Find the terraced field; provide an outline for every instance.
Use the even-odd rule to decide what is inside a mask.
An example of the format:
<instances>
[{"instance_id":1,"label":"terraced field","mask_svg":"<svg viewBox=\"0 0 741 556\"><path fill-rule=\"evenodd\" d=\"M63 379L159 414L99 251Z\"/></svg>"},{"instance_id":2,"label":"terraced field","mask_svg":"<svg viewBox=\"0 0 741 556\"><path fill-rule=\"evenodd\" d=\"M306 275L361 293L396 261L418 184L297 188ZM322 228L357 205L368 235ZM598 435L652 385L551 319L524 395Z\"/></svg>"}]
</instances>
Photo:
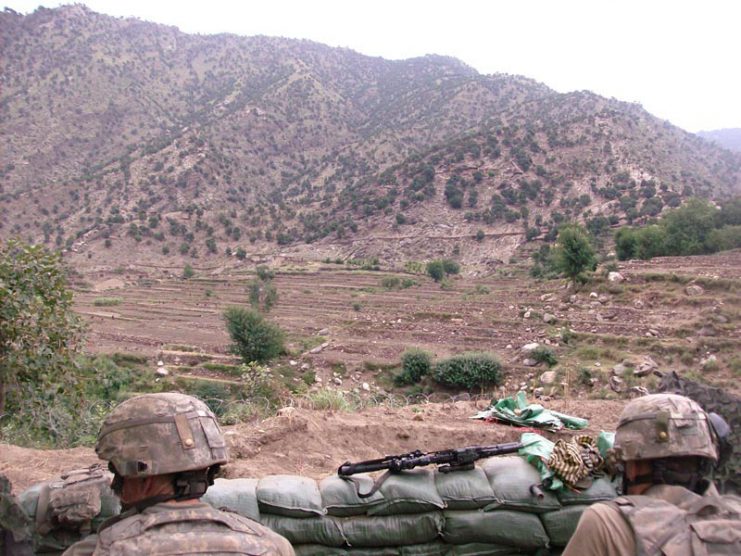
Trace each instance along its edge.
<instances>
[{"instance_id":1,"label":"terraced field","mask_svg":"<svg viewBox=\"0 0 741 556\"><path fill-rule=\"evenodd\" d=\"M426 276L355 270L342 265L294 265L275 268L279 302L269 316L288 333L290 354L284 363L311 370L326 382L334 376L352 376L355 383L372 382L384 370L398 364L401 353L409 347L421 347L441 357L465 351L491 351L501 355L513 388L538 370L522 365L521 345L533 342L551 346L561 360L560 369L568 375L585 365L598 372L627 358L637 362L647 354L663 369L679 369L697 377L702 361L715 353L716 361L704 378L712 382L734 386L738 376L739 330L741 267L741 253L733 252L707 257L671 258L625 263L618 268L626 280L615 283L599 277L576 292L560 280L536 281L527 278L523 269L506 271L484 278L455 277L445 289ZM168 366L186 365L188 373L198 369L198 363L213 359L227 363L228 339L221 316L226 306L247 304L246 283L254 274L236 268L230 273L196 269L196 276L189 280L153 277L152 272L101 273L88 277L89 283L121 286L101 292L90 288L76 294L76 309L90 320L89 350L100 352L133 352L167 360ZM404 289L383 288L382 280L390 277L411 278L417 284ZM185 356L183 351L199 352L201 357ZM108 298L115 300L110 306L99 306ZM206 373L219 379L219 371Z\"/></svg>"}]
</instances>

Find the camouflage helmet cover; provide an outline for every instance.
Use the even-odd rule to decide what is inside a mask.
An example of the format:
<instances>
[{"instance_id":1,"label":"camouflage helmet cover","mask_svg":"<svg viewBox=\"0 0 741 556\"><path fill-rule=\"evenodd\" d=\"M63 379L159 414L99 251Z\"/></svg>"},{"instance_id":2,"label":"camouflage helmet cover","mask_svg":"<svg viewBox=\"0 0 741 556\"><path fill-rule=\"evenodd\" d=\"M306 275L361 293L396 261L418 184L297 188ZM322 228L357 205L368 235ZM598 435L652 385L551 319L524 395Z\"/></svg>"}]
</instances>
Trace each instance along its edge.
<instances>
[{"instance_id":1,"label":"camouflage helmet cover","mask_svg":"<svg viewBox=\"0 0 741 556\"><path fill-rule=\"evenodd\" d=\"M617 461L631 461L671 457L698 456L714 460L718 460L718 450L707 414L697 403L686 397L673 394L655 394L638 398L632 401L624 408L617 428L613 450Z\"/></svg>"},{"instance_id":2,"label":"camouflage helmet cover","mask_svg":"<svg viewBox=\"0 0 741 556\"><path fill-rule=\"evenodd\" d=\"M126 477L141 477L204 469L216 464L225 464L228 458L225 440L215 416L205 403L193 397L177 393L157 393L137 396L123 402L116 407L105 420L99 433L95 450L99 458L111 462L119 474Z\"/></svg>"}]
</instances>

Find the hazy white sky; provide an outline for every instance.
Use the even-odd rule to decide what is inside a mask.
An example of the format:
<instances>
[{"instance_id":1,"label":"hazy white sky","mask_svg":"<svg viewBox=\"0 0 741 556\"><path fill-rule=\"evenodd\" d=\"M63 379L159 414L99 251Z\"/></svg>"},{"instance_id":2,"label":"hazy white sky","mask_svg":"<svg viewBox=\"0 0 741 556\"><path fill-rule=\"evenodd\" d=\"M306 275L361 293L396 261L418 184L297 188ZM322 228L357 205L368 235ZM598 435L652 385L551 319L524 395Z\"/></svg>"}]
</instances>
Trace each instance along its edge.
<instances>
[{"instance_id":1,"label":"hazy white sky","mask_svg":"<svg viewBox=\"0 0 741 556\"><path fill-rule=\"evenodd\" d=\"M606 97L641 103L648 111L689 131L741 127L741 41L741 1L733 0L351 0L210 0L206 1L124 0L81 0L94 11L119 16L136 16L140 19L178 26L183 32L207 34L225 32L248 36L257 34L309 39L329 45L347 47L367 55L399 59L432 53L453 56L484 73L511 73L533 78L560 92L588 89ZM0 4L26 14L41 5L51 8L70 1L0 0Z\"/></svg>"}]
</instances>

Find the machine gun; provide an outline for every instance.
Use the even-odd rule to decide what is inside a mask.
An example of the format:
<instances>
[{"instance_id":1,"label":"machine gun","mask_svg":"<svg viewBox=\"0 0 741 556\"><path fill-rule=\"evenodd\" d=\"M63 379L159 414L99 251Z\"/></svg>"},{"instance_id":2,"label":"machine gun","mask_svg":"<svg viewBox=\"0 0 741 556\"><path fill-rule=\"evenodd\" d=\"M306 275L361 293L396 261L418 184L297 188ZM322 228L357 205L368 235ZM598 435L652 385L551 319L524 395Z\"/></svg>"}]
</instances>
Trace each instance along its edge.
<instances>
[{"instance_id":1,"label":"machine gun","mask_svg":"<svg viewBox=\"0 0 741 556\"><path fill-rule=\"evenodd\" d=\"M431 465L439 465L438 470L443 473L474 469L474 462L480 459L516 452L524 445L519 442L510 442L488 446L473 446L456 449L451 449L426 453L418 450L400 455L386 456L382 458L354 463L346 462L339 467L337 472L339 477L352 482L356 485L357 494L361 498L369 497L378 490L389 474L394 474L417 467ZM359 473L367 473L386 469L385 474L375 481L372 489L367 493L360 493L359 488L359 483L350 476Z\"/></svg>"}]
</instances>

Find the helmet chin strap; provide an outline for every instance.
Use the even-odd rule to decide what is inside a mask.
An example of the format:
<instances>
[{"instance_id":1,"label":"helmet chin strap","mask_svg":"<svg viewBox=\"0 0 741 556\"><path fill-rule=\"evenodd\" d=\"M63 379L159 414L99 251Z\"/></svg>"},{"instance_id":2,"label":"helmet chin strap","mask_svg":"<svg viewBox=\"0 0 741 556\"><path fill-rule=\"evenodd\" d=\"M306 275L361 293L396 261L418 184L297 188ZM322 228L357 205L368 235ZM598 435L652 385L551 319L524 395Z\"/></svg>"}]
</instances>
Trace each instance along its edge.
<instances>
[{"instance_id":1,"label":"helmet chin strap","mask_svg":"<svg viewBox=\"0 0 741 556\"><path fill-rule=\"evenodd\" d=\"M213 484L216 475L220 468L218 464L209 468L183 472L176 474L172 481L173 493L160 494L145 498L132 503L121 503L123 512L133 508L139 512L158 503L174 500L179 501L183 500L198 499L204 495L208 488ZM111 484L111 488L120 499L125 479L114 470L114 478Z\"/></svg>"},{"instance_id":2,"label":"helmet chin strap","mask_svg":"<svg viewBox=\"0 0 741 556\"><path fill-rule=\"evenodd\" d=\"M666 463L660 460L651 462L652 472L639 475L632 479L627 478L627 473L623 472L623 494L628 494L628 489L633 486L646 484L651 485L660 485L660 484L681 486L689 490L698 494L704 493L711 484L705 477L703 466L696 470L690 471L679 471L667 468Z\"/></svg>"}]
</instances>

